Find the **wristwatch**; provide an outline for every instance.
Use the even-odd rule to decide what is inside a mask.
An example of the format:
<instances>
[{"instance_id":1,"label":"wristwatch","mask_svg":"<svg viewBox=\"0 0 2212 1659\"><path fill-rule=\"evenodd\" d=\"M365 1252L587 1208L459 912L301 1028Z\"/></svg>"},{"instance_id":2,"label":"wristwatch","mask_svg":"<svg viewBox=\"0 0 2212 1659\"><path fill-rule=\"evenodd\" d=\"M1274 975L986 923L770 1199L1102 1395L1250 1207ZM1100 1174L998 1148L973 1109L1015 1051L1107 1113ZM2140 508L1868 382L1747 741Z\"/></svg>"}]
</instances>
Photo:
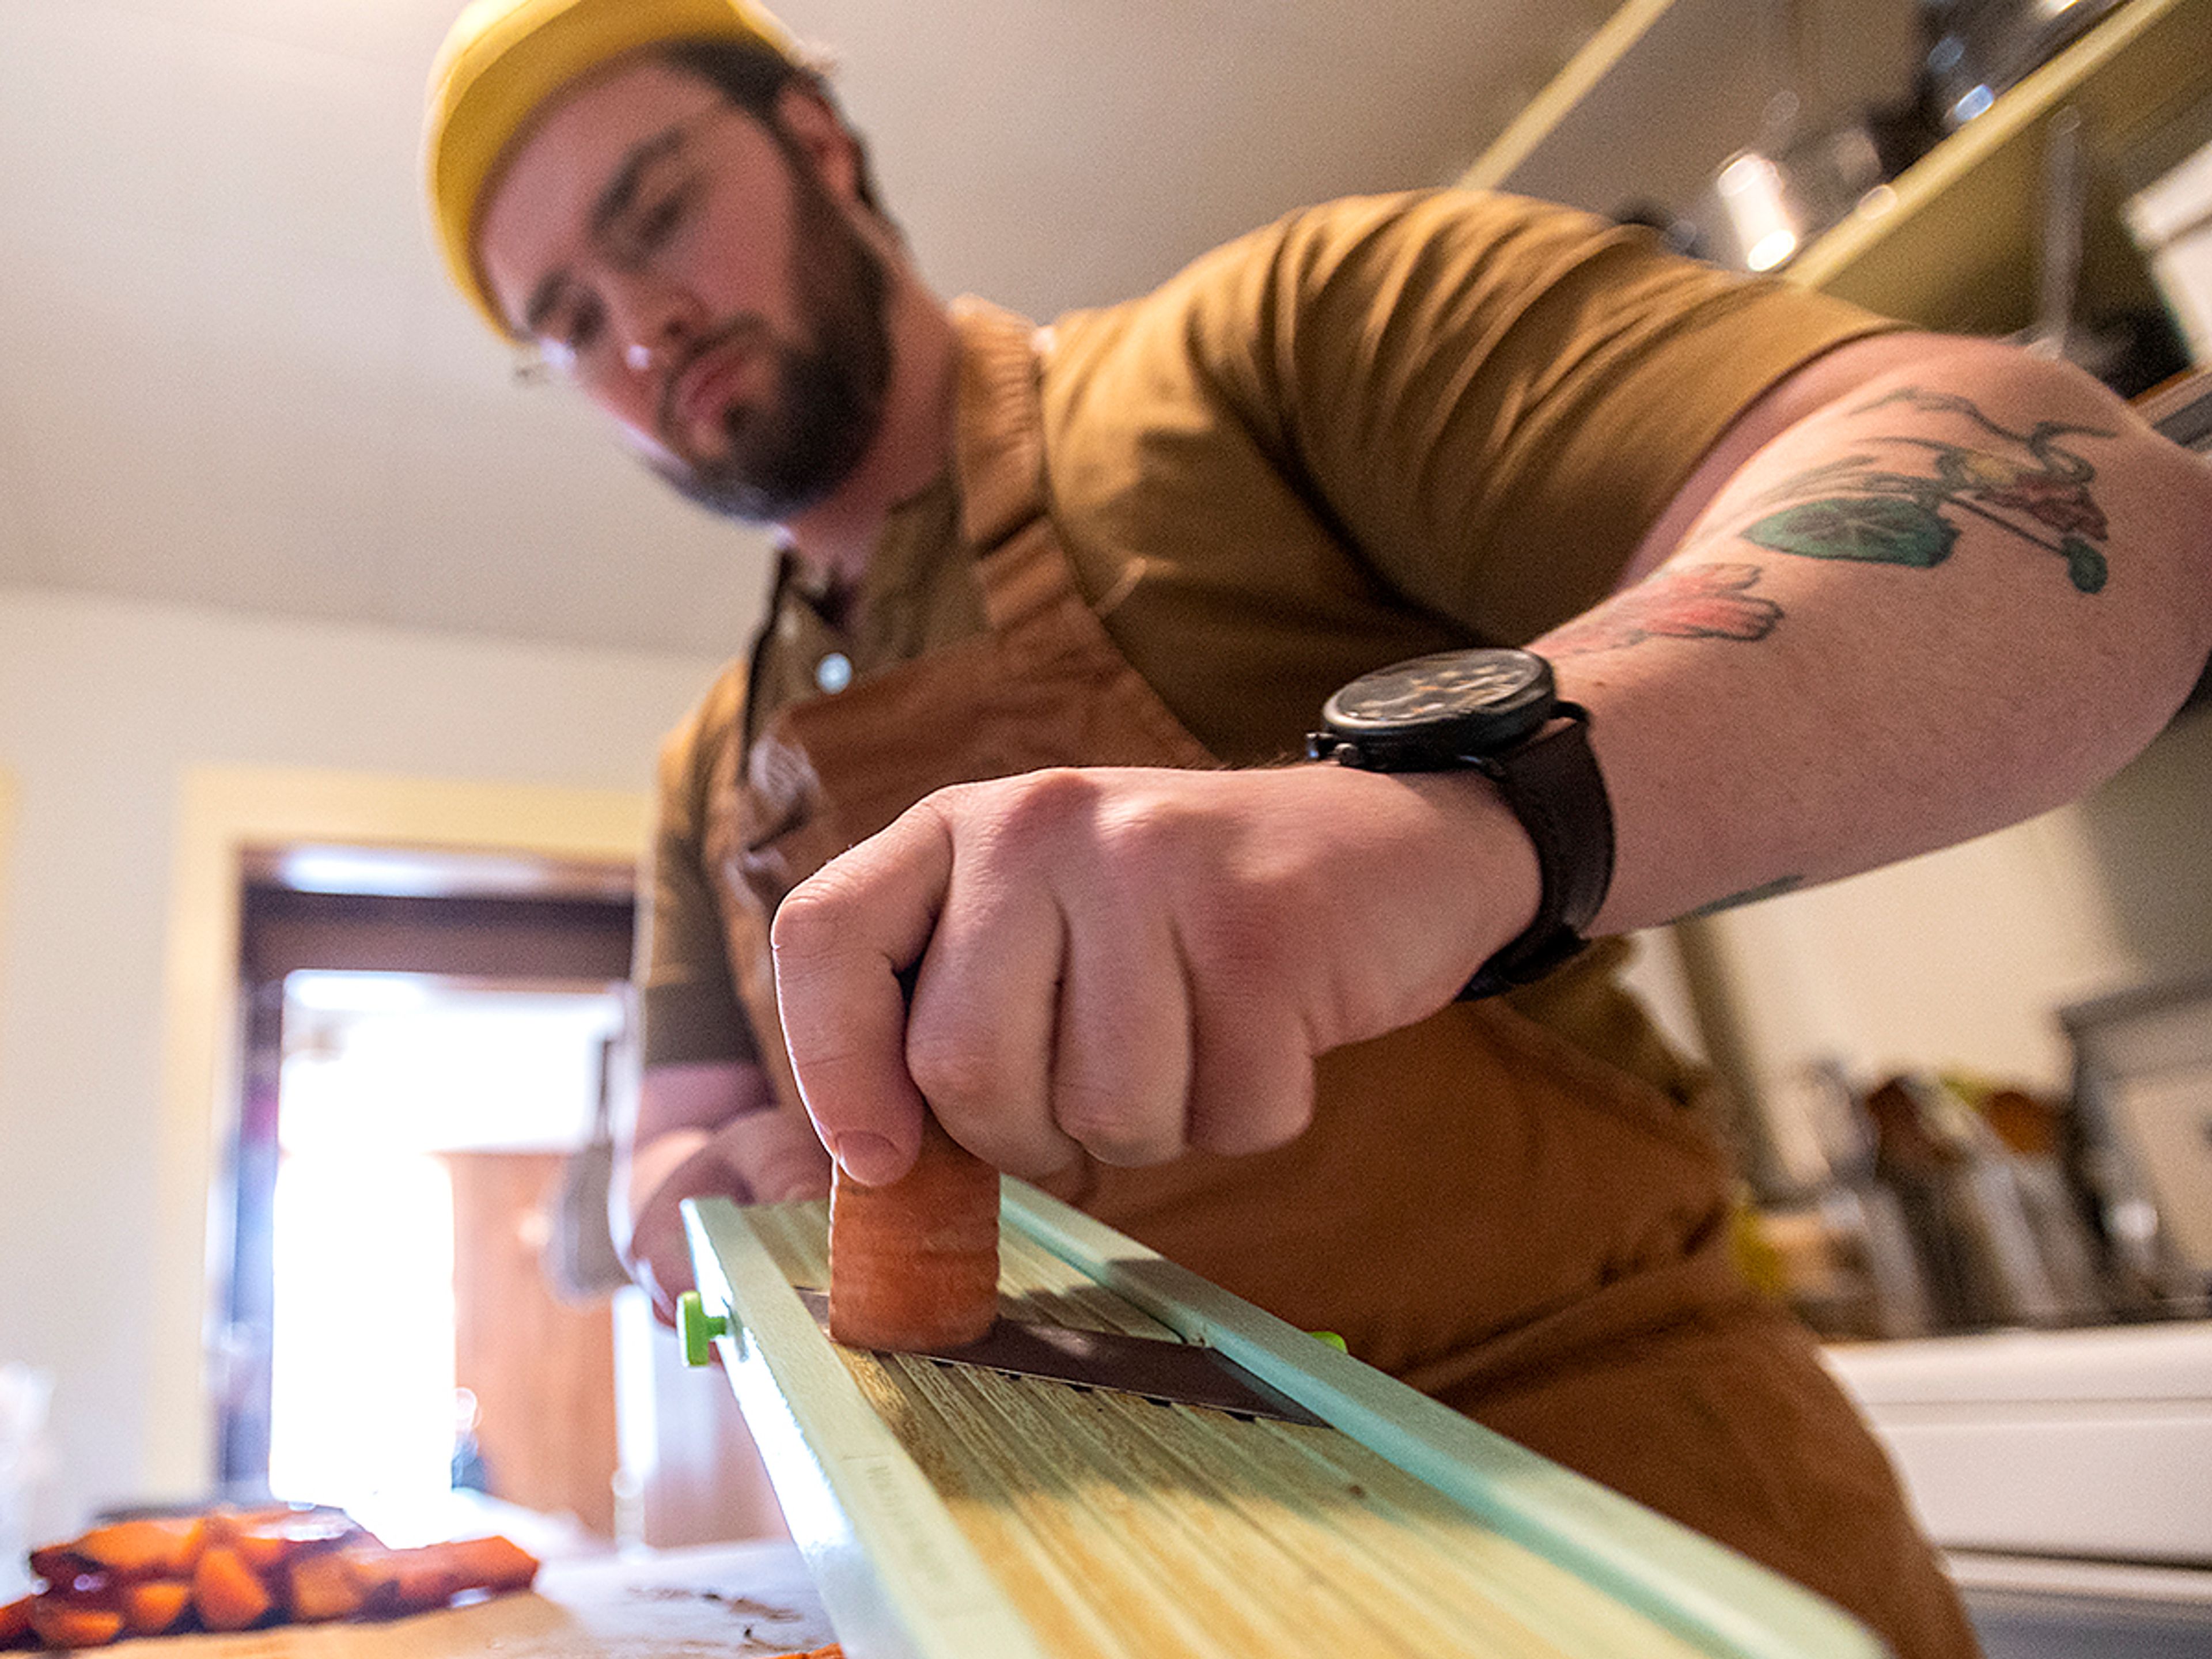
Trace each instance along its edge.
<instances>
[{"instance_id":1,"label":"wristwatch","mask_svg":"<svg viewBox=\"0 0 2212 1659\"><path fill-rule=\"evenodd\" d=\"M1550 663L1533 652L1474 647L1419 657L1363 675L1331 695L1322 710L1322 728L1308 738L1309 757L1387 774L1474 769L1490 778L1532 841L1541 874L1541 897L1530 926L1486 962L1460 994L1462 1000L1489 996L1544 976L1584 948L1584 931L1603 903L1613 869L1613 828L1608 797L1588 738L1589 712L1559 696Z\"/></svg>"}]
</instances>

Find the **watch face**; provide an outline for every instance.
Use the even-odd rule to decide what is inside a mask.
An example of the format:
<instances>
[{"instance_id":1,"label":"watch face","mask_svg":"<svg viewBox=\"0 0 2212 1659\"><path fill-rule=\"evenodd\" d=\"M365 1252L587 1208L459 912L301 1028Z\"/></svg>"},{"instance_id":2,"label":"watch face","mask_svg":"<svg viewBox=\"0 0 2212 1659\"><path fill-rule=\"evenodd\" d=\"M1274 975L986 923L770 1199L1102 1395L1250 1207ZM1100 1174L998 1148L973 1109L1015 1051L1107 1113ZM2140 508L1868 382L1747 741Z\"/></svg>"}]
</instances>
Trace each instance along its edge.
<instances>
[{"instance_id":1,"label":"watch face","mask_svg":"<svg viewBox=\"0 0 2212 1659\"><path fill-rule=\"evenodd\" d=\"M1508 650L1471 650L1425 656L1369 673L1344 688L1334 699L1340 713L1364 722L1395 726L1455 718L1470 710L1507 708L1541 679L1548 696L1548 665L1531 653Z\"/></svg>"},{"instance_id":2,"label":"watch face","mask_svg":"<svg viewBox=\"0 0 2212 1659\"><path fill-rule=\"evenodd\" d=\"M1422 657L1374 672L1342 688L1328 701L1322 714L1329 732L1359 746L1370 764L1405 767L1441 763L1462 756L1493 754L1531 734L1545 722L1554 702L1554 684L1548 663L1530 653L1508 649L1469 649Z\"/></svg>"}]
</instances>

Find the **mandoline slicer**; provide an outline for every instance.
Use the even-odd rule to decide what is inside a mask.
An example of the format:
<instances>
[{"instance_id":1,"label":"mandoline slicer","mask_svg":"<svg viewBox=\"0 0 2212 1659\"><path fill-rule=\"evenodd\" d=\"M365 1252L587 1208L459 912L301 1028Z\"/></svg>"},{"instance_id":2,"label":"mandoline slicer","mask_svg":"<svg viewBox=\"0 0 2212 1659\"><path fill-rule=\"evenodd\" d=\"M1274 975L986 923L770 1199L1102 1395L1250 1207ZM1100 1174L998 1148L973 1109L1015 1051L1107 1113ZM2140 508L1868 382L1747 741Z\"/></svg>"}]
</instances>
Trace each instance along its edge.
<instances>
[{"instance_id":1,"label":"mandoline slicer","mask_svg":"<svg viewBox=\"0 0 2212 1659\"><path fill-rule=\"evenodd\" d=\"M861 1352L831 1344L795 1288L826 1285L826 1204L739 1206L711 1198L684 1206L700 1291L682 1321L689 1357L719 1355L848 1659L1878 1659L1886 1647L1834 1606L1699 1535L1517 1446L1023 1183L1002 1187L1001 1309L1027 1322L1206 1345L1317 1421L1289 1420L1182 1404L949 1360Z\"/></svg>"}]
</instances>

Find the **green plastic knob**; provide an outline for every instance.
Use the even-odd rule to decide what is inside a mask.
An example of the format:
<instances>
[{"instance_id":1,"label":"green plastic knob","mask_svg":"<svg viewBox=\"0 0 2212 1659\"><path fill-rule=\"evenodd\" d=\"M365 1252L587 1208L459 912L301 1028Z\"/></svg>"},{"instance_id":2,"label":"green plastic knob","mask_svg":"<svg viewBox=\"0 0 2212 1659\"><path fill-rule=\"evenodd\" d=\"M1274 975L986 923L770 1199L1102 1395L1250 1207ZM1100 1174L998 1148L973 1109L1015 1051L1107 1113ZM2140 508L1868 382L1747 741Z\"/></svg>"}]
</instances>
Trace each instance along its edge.
<instances>
[{"instance_id":1,"label":"green plastic knob","mask_svg":"<svg viewBox=\"0 0 2212 1659\"><path fill-rule=\"evenodd\" d=\"M727 1317L708 1313L699 1293L696 1290L682 1292L678 1304L678 1328L686 1364L695 1367L708 1365L714 1359L711 1345L714 1339L730 1334L731 1323Z\"/></svg>"}]
</instances>

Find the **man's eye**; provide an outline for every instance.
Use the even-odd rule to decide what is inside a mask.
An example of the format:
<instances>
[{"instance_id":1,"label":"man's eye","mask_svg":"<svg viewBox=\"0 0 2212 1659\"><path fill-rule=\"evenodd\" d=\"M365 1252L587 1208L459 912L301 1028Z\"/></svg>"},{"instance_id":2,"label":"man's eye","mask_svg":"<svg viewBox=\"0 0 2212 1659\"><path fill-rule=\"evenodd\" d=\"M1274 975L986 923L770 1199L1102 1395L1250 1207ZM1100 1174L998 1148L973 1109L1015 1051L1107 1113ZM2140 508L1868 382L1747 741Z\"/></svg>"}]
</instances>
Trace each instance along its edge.
<instances>
[{"instance_id":1,"label":"man's eye","mask_svg":"<svg viewBox=\"0 0 2212 1659\"><path fill-rule=\"evenodd\" d=\"M572 362L587 353L602 331L605 315L596 304L579 304L564 318L556 320L546 331L546 343L551 351Z\"/></svg>"},{"instance_id":2,"label":"man's eye","mask_svg":"<svg viewBox=\"0 0 2212 1659\"><path fill-rule=\"evenodd\" d=\"M687 184L664 190L640 205L630 222L628 239L634 254L648 255L664 246L682 225L690 210L692 193Z\"/></svg>"}]
</instances>

